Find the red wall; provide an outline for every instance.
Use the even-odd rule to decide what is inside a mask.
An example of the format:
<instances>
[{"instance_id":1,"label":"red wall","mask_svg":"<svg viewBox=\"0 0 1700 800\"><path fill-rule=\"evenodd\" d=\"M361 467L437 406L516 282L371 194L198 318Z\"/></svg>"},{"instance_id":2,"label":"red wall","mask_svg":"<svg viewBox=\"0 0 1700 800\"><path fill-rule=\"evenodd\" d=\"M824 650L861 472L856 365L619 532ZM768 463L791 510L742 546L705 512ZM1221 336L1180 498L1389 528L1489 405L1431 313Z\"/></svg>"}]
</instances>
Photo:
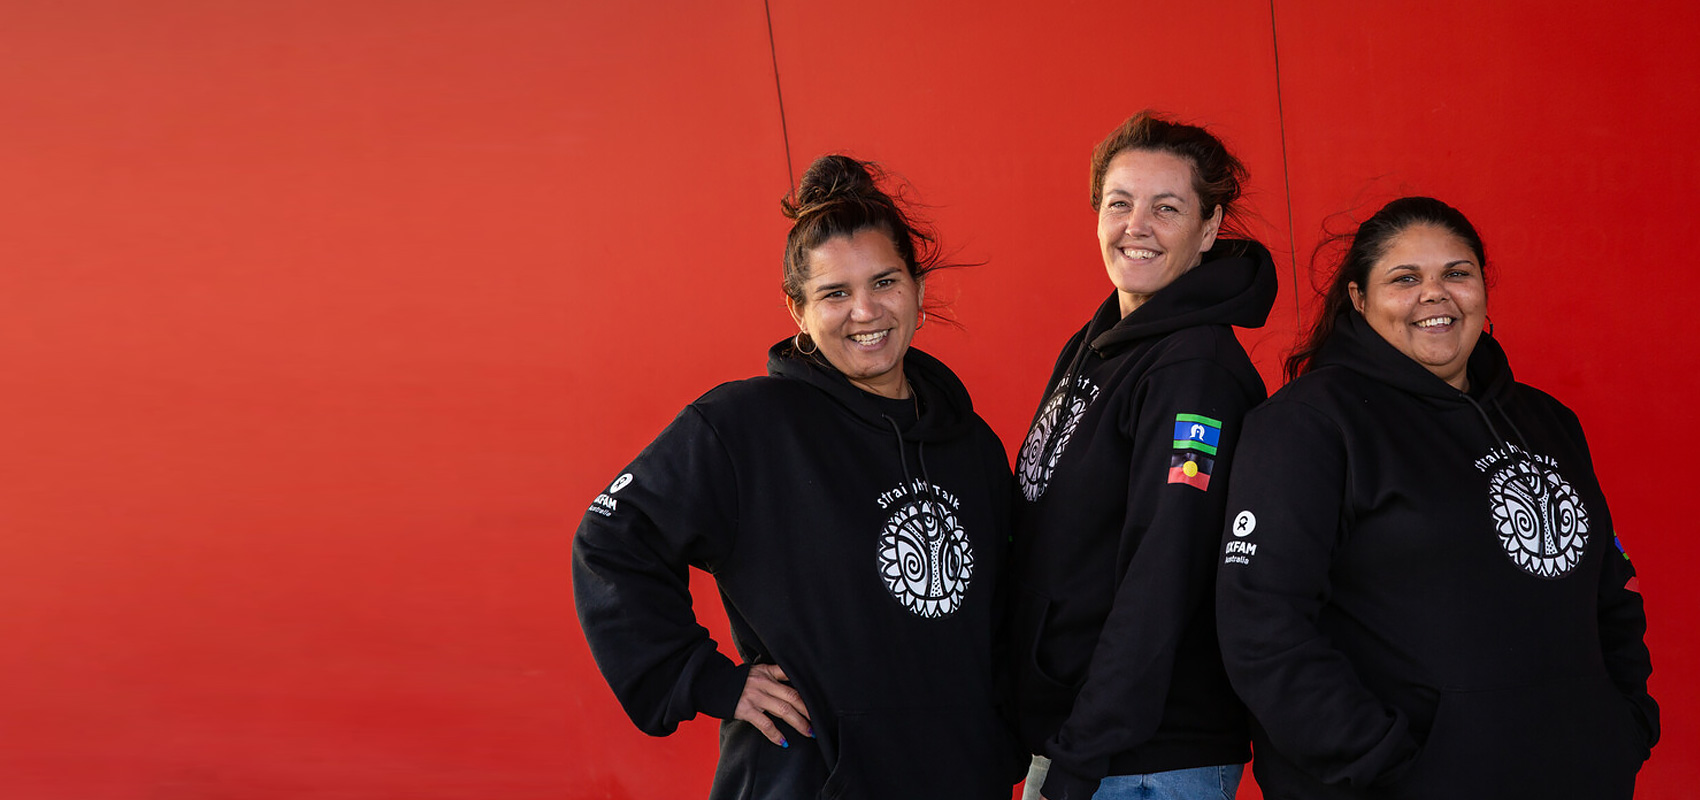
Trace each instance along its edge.
<instances>
[{"instance_id":1,"label":"red wall","mask_svg":"<svg viewBox=\"0 0 1700 800\"><path fill-rule=\"evenodd\" d=\"M13 0L0 9L0 176L0 642L0 785L7 795L47 800L664 798L704 794L715 747L712 721L656 741L632 729L595 672L575 626L568 582L569 536L590 497L683 405L716 382L760 372L765 346L791 331L778 290L780 196L811 157L835 149L882 161L911 180L960 256L986 264L939 279L965 329L928 326L917 342L955 366L1006 443L1018 442L1056 349L1106 292L1085 191L1088 150L1118 120L1146 105L1212 124L1249 163L1261 233L1289 267L1273 324L1248 339L1269 380L1310 299L1307 254L1329 216L1410 192L1441 195L1475 218L1501 271L1491 311L1522 378L1556 393L1583 416L1622 537L1640 567L1667 735L1643 774L1641 797L1680 797L1700 779L1697 586L1684 553L1696 426L1686 413L1700 367L1682 326L1700 123L1699 13L1688 3L1427 2L1422 9L1322 0L1132 10L1115 0L950 10L879 0L853 5L771 1L763 3L275 2Z\"/></svg>"}]
</instances>

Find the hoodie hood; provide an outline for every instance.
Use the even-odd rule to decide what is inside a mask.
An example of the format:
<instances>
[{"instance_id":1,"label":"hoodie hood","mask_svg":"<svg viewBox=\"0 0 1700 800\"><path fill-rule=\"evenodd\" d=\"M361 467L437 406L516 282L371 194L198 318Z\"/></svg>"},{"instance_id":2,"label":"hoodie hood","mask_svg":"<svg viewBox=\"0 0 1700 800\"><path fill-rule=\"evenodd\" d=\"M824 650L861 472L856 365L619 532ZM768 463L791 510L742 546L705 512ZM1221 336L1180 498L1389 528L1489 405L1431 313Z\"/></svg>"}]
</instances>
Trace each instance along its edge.
<instances>
[{"instance_id":1,"label":"hoodie hood","mask_svg":"<svg viewBox=\"0 0 1700 800\"><path fill-rule=\"evenodd\" d=\"M1463 402L1471 397L1484 403L1498 400L1508 393L1514 382L1506 354L1489 333L1483 331L1469 357L1467 371L1471 392L1467 396L1397 349L1376 331L1356 309L1348 309L1337 322L1334 331L1316 356L1312 367L1339 365L1412 394L1439 401Z\"/></svg>"},{"instance_id":2,"label":"hoodie hood","mask_svg":"<svg viewBox=\"0 0 1700 800\"><path fill-rule=\"evenodd\" d=\"M1106 356L1134 341L1198 325L1223 324L1255 329L1264 325L1278 291L1275 267L1269 251L1255 240L1219 239L1213 248L1204 254L1202 262L1153 295L1148 301L1125 317L1119 317L1119 302L1114 292L1093 321L1092 330L1116 320L1109 328L1089 339L1091 348Z\"/></svg>"},{"instance_id":3,"label":"hoodie hood","mask_svg":"<svg viewBox=\"0 0 1700 800\"><path fill-rule=\"evenodd\" d=\"M925 442L944 441L963 435L976 421L969 393L956 375L941 362L912 345L905 354L903 369L912 389L919 397L920 414L915 424L901 433L904 440ZM886 434L892 433L892 422L883 414L878 397L859 388L821 356L799 354L789 338L772 346L768 352L768 374L774 377L800 380L825 392L851 416Z\"/></svg>"}]
</instances>

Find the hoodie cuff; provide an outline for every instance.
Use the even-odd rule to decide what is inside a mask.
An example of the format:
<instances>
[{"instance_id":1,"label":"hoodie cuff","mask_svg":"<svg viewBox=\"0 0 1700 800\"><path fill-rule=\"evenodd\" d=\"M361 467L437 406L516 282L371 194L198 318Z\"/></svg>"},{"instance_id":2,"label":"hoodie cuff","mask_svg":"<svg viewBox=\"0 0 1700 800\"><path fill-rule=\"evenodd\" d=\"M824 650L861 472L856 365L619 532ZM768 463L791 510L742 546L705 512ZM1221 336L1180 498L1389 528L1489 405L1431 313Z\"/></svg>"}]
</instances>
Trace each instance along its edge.
<instances>
[{"instance_id":1,"label":"hoodie cuff","mask_svg":"<svg viewBox=\"0 0 1700 800\"><path fill-rule=\"evenodd\" d=\"M700 712L717 719L732 719L735 712L752 664L737 665L719 654L703 667L692 684L692 702Z\"/></svg>"},{"instance_id":2,"label":"hoodie cuff","mask_svg":"<svg viewBox=\"0 0 1700 800\"><path fill-rule=\"evenodd\" d=\"M1097 791L1102 781L1102 777L1087 777L1072 771L1069 767L1074 765L1063 765L1053 760L1041 790L1045 800L1089 800Z\"/></svg>"},{"instance_id":3,"label":"hoodie cuff","mask_svg":"<svg viewBox=\"0 0 1700 800\"><path fill-rule=\"evenodd\" d=\"M1648 695L1643 694L1628 699L1644 743L1645 749L1643 760L1649 755L1652 747L1658 743L1660 735L1657 712L1657 707ZM1648 712L1650 706L1652 714Z\"/></svg>"}]
</instances>

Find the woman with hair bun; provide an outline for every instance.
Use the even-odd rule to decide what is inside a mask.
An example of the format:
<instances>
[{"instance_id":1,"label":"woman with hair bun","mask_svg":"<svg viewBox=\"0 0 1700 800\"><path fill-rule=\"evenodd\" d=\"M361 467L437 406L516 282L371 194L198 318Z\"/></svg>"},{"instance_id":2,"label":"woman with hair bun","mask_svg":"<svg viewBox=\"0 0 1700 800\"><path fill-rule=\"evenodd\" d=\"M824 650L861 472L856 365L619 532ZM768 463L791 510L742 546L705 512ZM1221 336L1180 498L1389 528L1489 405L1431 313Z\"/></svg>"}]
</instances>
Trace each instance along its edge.
<instances>
[{"instance_id":1,"label":"woman with hair bun","mask_svg":"<svg viewBox=\"0 0 1700 800\"><path fill-rule=\"evenodd\" d=\"M1124 122L1097 146L1091 162L1091 194L1101 253L1113 290L1062 350L1019 456L1016 548L1019 590L1012 643L1018 666L1021 735L1036 757L1027 781L1026 798L1201 800L1234 796L1249 753L1246 714L1228 683L1217 646L1212 602L1213 557L1222 522L1228 467L1244 413L1265 398L1265 387L1231 328L1262 326L1276 296L1275 268L1267 249L1237 231L1238 201L1247 172L1214 134L1143 111Z\"/></svg>"},{"instance_id":2,"label":"woman with hair bun","mask_svg":"<svg viewBox=\"0 0 1700 800\"><path fill-rule=\"evenodd\" d=\"M1647 691L1650 657L1643 639L1646 622L1634 570L1618 542L1578 418L1551 396L1514 380L1506 353L1487 330L1487 264L1482 240L1464 214L1432 197L1406 197L1387 204L1357 229L1328 287L1318 319L1288 365L1290 383L1247 417L1228 500L1231 519L1223 535L1218 594L1221 640L1229 675L1256 718L1254 770L1266 798L1279 799L1576 798L1626 800L1659 732L1658 707Z\"/></svg>"},{"instance_id":3,"label":"woman with hair bun","mask_svg":"<svg viewBox=\"0 0 1700 800\"><path fill-rule=\"evenodd\" d=\"M646 733L663 736L700 712L721 719L721 750L711 798L1007 798L1024 761L1001 706L998 648L1013 482L999 438L975 413L964 386L946 366L910 345L926 317L923 301L927 273L941 266L932 236L880 187L877 168L842 155L818 158L782 206L793 223L785 247L783 289L798 332L769 348L767 376L721 384L686 408L592 503L573 540L574 589L579 618L599 667L630 717ZM737 658L723 654L691 611L687 566L713 574L730 620Z\"/></svg>"}]
</instances>

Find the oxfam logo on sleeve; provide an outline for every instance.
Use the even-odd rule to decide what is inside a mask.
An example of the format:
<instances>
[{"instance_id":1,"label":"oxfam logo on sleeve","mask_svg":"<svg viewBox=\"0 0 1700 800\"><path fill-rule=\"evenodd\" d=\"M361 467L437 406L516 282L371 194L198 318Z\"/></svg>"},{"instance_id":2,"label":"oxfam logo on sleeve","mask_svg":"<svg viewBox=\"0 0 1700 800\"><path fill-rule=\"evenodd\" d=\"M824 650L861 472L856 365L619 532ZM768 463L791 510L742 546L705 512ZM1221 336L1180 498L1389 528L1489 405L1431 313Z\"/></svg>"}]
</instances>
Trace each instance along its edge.
<instances>
[{"instance_id":1,"label":"oxfam logo on sleeve","mask_svg":"<svg viewBox=\"0 0 1700 800\"><path fill-rule=\"evenodd\" d=\"M618 500L613 496L633 481L633 474L625 473L616 478L606 491L598 495L592 502L588 510L606 517L612 517L618 510Z\"/></svg>"},{"instance_id":2,"label":"oxfam logo on sleeve","mask_svg":"<svg viewBox=\"0 0 1700 800\"><path fill-rule=\"evenodd\" d=\"M1254 514L1248 510L1242 510L1234 519L1231 530L1234 536L1239 537L1244 537L1249 535L1255 530L1257 522Z\"/></svg>"}]
</instances>

